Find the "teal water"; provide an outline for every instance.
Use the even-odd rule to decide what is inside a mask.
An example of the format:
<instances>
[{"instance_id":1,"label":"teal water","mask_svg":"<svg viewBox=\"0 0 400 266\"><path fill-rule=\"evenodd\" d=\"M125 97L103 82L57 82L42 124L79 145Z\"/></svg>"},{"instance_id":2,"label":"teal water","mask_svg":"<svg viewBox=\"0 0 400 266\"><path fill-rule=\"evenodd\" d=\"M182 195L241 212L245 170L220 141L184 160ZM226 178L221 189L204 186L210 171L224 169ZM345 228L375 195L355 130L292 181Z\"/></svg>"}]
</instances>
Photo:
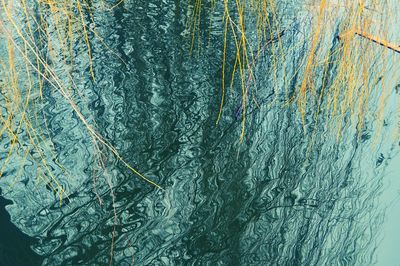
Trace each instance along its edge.
<instances>
[{"instance_id":1,"label":"teal water","mask_svg":"<svg viewBox=\"0 0 400 266\"><path fill-rule=\"evenodd\" d=\"M222 30L217 19L211 23L205 15L202 25L201 50L189 55L190 35L186 29L186 21L190 13L186 1L137 1L123 1L110 12L102 12L99 6L93 14L97 29L109 47L97 40L91 42L96 83L88 77L88 64L83 43L74 47L79 53L77 68L68 70L77 89L71 93L83 114L129 163L165 189L159 190L137 177L103 147L98 150L91 140L84 126L62 97L47 84L44 88L45 101L38 106L42 115L36 124L48 126L48 139L55 154L45 153L68 196L61 206L58 198L50 188L35 178L39 171L33 162L12 161L0 184L8 205L0 201L1 223L10 235L0 235L0 265L106 265L111 260L116 265L377 265L376 251L385 208L379 206L379 197L384 191L383 179L385 167L398 150L398 143L392 140L391 129L396 126L395 120L388 120L382 131L382 140L373 137L372 115L360 137L352 124L346 125L348 132L339 143L329 132L330 128L322 124L317 128L314 139L306 136L296 106L282 107L268 104L278 96L275 87L281 87L285 76L281 70L277 78L282 84L274 84L270 50L266 50L257 66L256 77L250 97L256 97L260 105L249 104L245 140L239 144L241 122L238 116L241 95L238 87L229 92L221 122L216 125L221 93ZM289 47L303 38L309 26L299 4L292 3L286 6L290 19L282 17L282 24L285 29L283 45ZM295 67L306 55L304 49L295 49L288 55L290 63L282 67L287 75L295 73ZM61 61L51 63L61 77L69 78ZM327 41L327 50L339 46L337 38ZM291 92L301 80L300 72L290 83ZM7 143L2 138L1 158L5 158ZM13 177L22 166L23 174L15 183ZM58 168L58 162L68 169L68 175ZM334 78L336 69L333 63L329 75ZM307 117L309 124L313 116L311 112Z\"/></svg>"}]
</instances>

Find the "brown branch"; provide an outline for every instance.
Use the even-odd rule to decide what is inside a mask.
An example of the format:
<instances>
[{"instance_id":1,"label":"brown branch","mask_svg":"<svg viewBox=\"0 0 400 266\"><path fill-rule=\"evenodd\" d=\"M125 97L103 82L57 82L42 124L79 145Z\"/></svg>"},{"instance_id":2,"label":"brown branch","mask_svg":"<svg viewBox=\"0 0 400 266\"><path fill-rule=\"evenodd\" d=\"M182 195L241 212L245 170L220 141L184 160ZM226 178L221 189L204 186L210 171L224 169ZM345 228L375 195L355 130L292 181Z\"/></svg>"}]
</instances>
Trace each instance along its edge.
<instances>
[{"instance_id":1,"label":"brown branch","mask_svg":"<svg viewBox=\"0 0 400 266\"><path fill-rule=\"evenodd\" d=\"M395 52L400 53L400 46L389 42L385 40L365 32L366 31L357 30L353 29L353 30L348 31L338 36L340 40L341 39L345 39L346 38L350 35L357 35L366 39L373 42L378 44Z\"/></svg>"}]
</instances>

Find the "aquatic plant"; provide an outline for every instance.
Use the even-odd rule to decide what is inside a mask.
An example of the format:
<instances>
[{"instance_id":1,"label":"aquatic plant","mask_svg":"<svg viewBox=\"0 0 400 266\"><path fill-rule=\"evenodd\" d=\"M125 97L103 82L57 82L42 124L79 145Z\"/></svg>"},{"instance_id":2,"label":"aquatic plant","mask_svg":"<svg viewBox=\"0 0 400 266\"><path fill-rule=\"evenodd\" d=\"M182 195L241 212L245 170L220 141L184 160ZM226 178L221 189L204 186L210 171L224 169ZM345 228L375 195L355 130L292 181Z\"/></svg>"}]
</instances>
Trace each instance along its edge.
<instances>
[{"instance_id":1,"label":"aquatic plant","mask_svg":"<svg viewBox=\"0 0 400 266\"><path fill-rule=\"evenodd\" d=\"M382 49L370 41L376 42L373 36L381 36L384 41L391 21L391 16L381 16L388 13L388 5L372 1L346 1L340 4L323 1L304 4L308 11L300 19L291 14L284 14L285 1L233 1L225 0L220 2L196 0L191 5L188 27L191 34L191 51L200 43L200 26L202 14L209 15L211 24L213 13L222 9L220 22L223 29L223 42L221 80L221 102L216 122L220 122L222 116L227 84L232 88L236 79L239 83L242 97L237 113L242 119L240 141L245 137L246 116L249 105L258 106L256 82L256 69L258 61L268 60L271 69L264 73L272 76L274 87L273 97L266 104L271 105L277 103L285 106L296 103L305 130L315 128L320 116L324 116L323 122L336 131L337 137L341 137L343 123L356 123L360 135L364 127L366 112L376 110L378 128L383 125L385 99L390 91L384 88L393 85L391 80L382 79L384 73L391 70L383 63L388 56L387 48L394 47L386 41L381 42ZM105 140L83 114L77 102L86 101L74 82L71 74L80 68L87 68L89 77L95 82L90 39L95 37L108 48L97 32L91 8L88 2L74 1L38 1L32 6L23 1L7 2L3 0L1 24L7 57L2 59L2 82L3 110L1 135L5 134L11 142L0 173L4 172L17 144L22 144L19 161L23 161L35 151L38 170L37 176L59 194L60 201L64 192L51 168L66 173L66 169L58 163L49 168L47 155L54 158L54 148L45 136L49 134L44 116L36 107L43 103L43 86L51 87L52 93L59 93L85 126L89 138L99 145L103 145L137 175L156 186L160 186L146 178L126 162L112 145ZM300 23L309 23L313 24L311 32L305 32L284 51L285 31L296 31ZM297 47L302 47L308 55L293 69L288 69L286 61ZM369 102L372 93L381 95L378 104ZM232 50L234 57L232 66L227 63L228 50ZM111 10L117 6L101 2L100 7ZM294 78L299 75L304 77L293 85ZM329 50L325 44L333 41L334 46ZM25 131L25 139L18 136L19 131ZM82 49L86 51L86 59L81 56ZM354 35L370 36L366 38L355 38ZM347 30L355 34L341 34ZM53 67L56 62L61 62L57 68ZM289 24L295 20L297 24ZM340 36L340 41L334 41Z\"/></svg>"},{"instance_id":2,"label":"aquatic plant","mask_svg":"<svg viewBox=\"0 0 400 266\"><path fill-rule=\"evenodd\" d=\"M226 85L228 81L232 89L236 75L240 75L237 80L241 93L241 109L242 125L239 141L243 141L246 122L246 111L251 105L258 109L261 100L257 98L257 91L263 89L256 86L257 75L270 75L274 88L273 97L266 103L269 107L273 104L284 106L296 104L306 133L309 128L312 132L320 121L334 132L339 140L342 136L344 124L350 123L357 126L360 135L363 131L366 117L370 114L374 114L378 131L383 126L385 101L396 86L396 75L391 75L392 81L387 73L397 70L391 68L387 61L393 58L392 53L400 51L389 40L394 38L393 26L397 21L389 1L366 0L362 1L343 1L339 2L326 0L305 2L256 0L252 1L204 1L191 1L191 15L188 23L192 38L192 48L202 46L200 36L200 24L208 21L201 21L201 14L210 17L217 16L223 30L223 51L221 81L221 102L216 122L220 121L226 96ZM293 66L292 61L296 53L296 49L301 49L304 53L303 58ZM257 61L267 61L268 69L257 70ZM227 64L228 51L234 56L233 64ZM307 24L311 25L308 32L301 31ZM379 95L379 103L373 100L375 95ZM287 12L289 8L298 12Z\"/></svg>"},{"instance_id":3,"label":"aquatic plant","mask_svg":"<svg viewBox=\"0 0 400 266\"><path fill-rule=\"evenodd\" d=\"M106 152L110 153L127 168L137 176L159 189L162 189L160 185L146 177L130 165L110 142L99 133L92 113L88 108L90 93L87 88L82 87L82 82L76 79L77 73L84 72L84 76L96 85L96 78L92 58L92 43L94 39L103 45L103 49L107 50L118 58L104 41L97 31L92 11L94 7L87 1L5 1L0 2L0 43L5 44L0 51L1 111L1 127L0 131L2 151L0 177L7 176L1 180L6 184L5 195L14 189L18 182L35 182L39 187L45 187L57 197L61 207L74 191L67 191L79 178L86 179L74 166L79 159L79 154L74 154L75 147L61 147L56 139L62 136L73 139L79 139L93 150L87 159L92 166L93 189L99 203L103 205L102 192L98 192L99 177L103 177L113 199L113 184L106 168ZM109 5L101 0L96 8L108 13L119 4ZM53 117L53 112L64 112L63 121L48 121L47 116ZM59 130L54 132L54 122L62 128L70 129L65 135L61 135ZM46 197L41 199L52 205L53 198ZM75 118L81 123L77 126L73 125ZM27 176L26 169L31 169L30 176ZM118 220L114 215L114 224ZM112 250L110 259L112 263Z\"/></svg>"},{"instance_id":4,"label":"aquatic plant","mask_svg":"<svg viewBox=\"0 0 400 266\"><path fill-rule=\"evenodd\" d=\"M75 72L87 69L89 78L95 83L95 76L92 59L91 39L96 38L108 48L97 32L90 4L86 1L38 1L30 4L23 1L1 1L1 26L2 38L1 42L7 44L1 59L2 69L1 73L2 105L2 126L1 133L3 141L8 140L8 151L0 170L0 176L2 176L9 162L14 161L22 165L26 162L28 158L36 163L36 179L44 183L57 193L60 200L65 196L65 191L57 179L57 174L68 175L69 170L57 161L57 156L50 137L53 133L48 130L44 108L50 98L54 99L56 105L68 104L68 108L78 117L86 132L80 132L81 137L92 140L95 149L95 153L99 154L98 161L101 166L101 145L113 154L127 167L138 176L160 189L159 185L144 176L126 162L109 142L99 134L90 118L90 113L85 106L88 101L83 91L77 85L73 77ZM101 2L101 6L110 10L116 6L107 6L105 2ZM82 52L86 53L86 57L82 57ZM16 174L14 181L18 179Z\"/></svg>"}]
</instances>

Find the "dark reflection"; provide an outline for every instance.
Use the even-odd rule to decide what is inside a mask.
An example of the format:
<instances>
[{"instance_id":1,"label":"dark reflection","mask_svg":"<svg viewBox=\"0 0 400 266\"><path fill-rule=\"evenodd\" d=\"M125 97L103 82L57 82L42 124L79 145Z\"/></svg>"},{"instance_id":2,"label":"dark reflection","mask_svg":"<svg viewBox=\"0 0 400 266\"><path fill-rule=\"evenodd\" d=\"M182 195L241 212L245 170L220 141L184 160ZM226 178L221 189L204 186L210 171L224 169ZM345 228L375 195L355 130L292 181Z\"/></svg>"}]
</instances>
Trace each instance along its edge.
<instances>
[{"instance_id":1,"label":"dark reflection","mask_svg":"<svg viewBox=\"0 0 400 266\"><path fill-rule=\"evenodd\" d=\"M0 198L0 265L9 266L28 266L41 265L41 263L44 260L31 249L31 245L35 244L37 240L33 238L26 235L13 224L10 220L10 216L6 210L4 206L13 204L13 202L4 198L1 195ZM0 189L0 195L2 194Z\"/></svg>"},{"instance_id":2,"label":"dark reflection","mask_svg":"<svg viewBox=\"0 0 400 266\"><path fill-rule=\"evenodd\" d=\"M238 145L240 129L240 89L229 90L220 124L215 126L221 94L222 32L218 20L211 24L208 16L202 16L201 55L189 55L190 41L186 28L187 1L121 1L110 13L95 9L93 14L97 29L111 49L106 49L94 39L92 46L97 83L89 82L85 73L73 73L73 79L82 80L82 87L90 92L88 106L100 133L114 145L126 160L148 177L162 185L166 191L160 191L141 180L105 152L100 155L107 171L92 162L89 142L80 142L81 138L66 138L77 121L65 119L66 111L54 110L52 101L48 109L49 128L55 132L52 139L62 154L72 147L88 151L81 154L75 166L82 168L86 175L79 175L80 185L60 207L58 200L37 210L30 218L38 217L42 226L34 232L41 238L37 248L44 254L43 265L105 265L111 259L117 265L157 265L371 265L376 233L380 222L375 208L380 186L379 178L369 179L371 175L378 178L380 171L362 172L359 162L365 154L371 131L359 137L350 134L339 142L329 137L324 126L309 129L314 135L305 135L295 107L267 106L276 96L270 61L273 52L267 49L257 68L256 88L249 91L249 99L258 98L259 107L250 101L247 113L246 137L242 145ZM306 55L303 48L294 51L287 69L287 76L293 76L288 85L290 95L302 80L296 69ZM281 43L286 49L298 42L300 33L287 27ZM338 58L329 58L328 83L335 79L335 63ZM10 236L15 240L27 238L10 224L7 216L1 230L8 227L19 236ZM386 163L383 154L376 162L376 168ZM229 53L227 60L234 68L233 53ZM306 118L313 122L315 118L312 111ZM106 177L114 187L112 196ZM227 50L235 51L231 43ZM338 45L335 39L330 46Z\"/></svg>"}]
</instances>

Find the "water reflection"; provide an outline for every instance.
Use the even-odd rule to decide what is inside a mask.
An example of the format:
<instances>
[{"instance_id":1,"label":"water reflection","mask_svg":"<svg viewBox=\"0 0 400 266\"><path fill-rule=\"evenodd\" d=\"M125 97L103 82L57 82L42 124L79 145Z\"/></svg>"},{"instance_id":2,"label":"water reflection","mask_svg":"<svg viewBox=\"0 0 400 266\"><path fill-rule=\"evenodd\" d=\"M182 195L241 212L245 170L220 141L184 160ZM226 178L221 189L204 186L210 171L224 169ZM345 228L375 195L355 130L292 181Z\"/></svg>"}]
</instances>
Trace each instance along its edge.
<instances>
[{"instance_id":1,"label":"water reflection","mask_svg":"<svg viewBox=\"0 0 400 266\"><path fill-rule=\"evenodd\" d=\"M380 190L380 178L382 159L369 151L372 139L359 138L354 129L338 143L326 127L318 127L314 135L306 136L295 109L268 105L274 95L267 58L258 64L257 95L261 105L252 104L248 113L248 126L244 143L239 145L240 122L237 118L238 91L233 90L227 99L224 116L219 125L215 125L219 105L221 81L221 31L216 23L210 26L205 18L204 28L214 33L201 40L205 45L200 56L188 54L189 47L184 18L187 10L186 1L124 1L110 12L95 11L93 15L99 31L111 49L105 50L101 42L93 41L93 58L97 83L86 80L87 73L73 72L73 78L88 100L79 103L86 115L91 115L101 133L117 148L128 162L139 167L140 171L164 187L165 191L158 190L136 177L109 154L93 154L94 147L83 135L78 119L65 108L52 106L57 97L45 90L49 102L44 109L60 162L72 166L72 178L60 176L70 195L62 207L54 197L40 204L31 198L26 201L32 211L14 210L13 216L22 218L18 225L40 239L33 249L44 257L44 265L101 265L111 259L118 265L174 265L369 265L374 259L375 236L381 220L374 201ZM301 38L298 31L290 30L285 33L284 45L290 46ZM300 49L293 51L294 61L285 66L290 69L305 55ZM99 155L107 168L107 173L95 164ZM359 163L361 158L366 162L374 162L367 165ZM108 183L114 184L112 194ZM103 199L99 205L97 194ZM296 75L291 86L296 86ZM338 44L332 39L331 47ZM96 191L92 186L96 179ZM368 127L363 136L368 136Z\"/></svg>"},{"instance_id":2,"label":"water reflection","mask_svg":"<svg viewBox=\"0 0 400 266\"><path fill-rule=\"evenodd\" d=\"M43 258L34 253L31 246L38 241L25 234L10 221L10 216L6 210L5 206L13 204L13 202L4 198L0 196L0 234L1 238L0 245L0 256L2 265L40 265L43 259ZM0 188L0 195L2 194Z\"/></svg>"}]
</instances>

